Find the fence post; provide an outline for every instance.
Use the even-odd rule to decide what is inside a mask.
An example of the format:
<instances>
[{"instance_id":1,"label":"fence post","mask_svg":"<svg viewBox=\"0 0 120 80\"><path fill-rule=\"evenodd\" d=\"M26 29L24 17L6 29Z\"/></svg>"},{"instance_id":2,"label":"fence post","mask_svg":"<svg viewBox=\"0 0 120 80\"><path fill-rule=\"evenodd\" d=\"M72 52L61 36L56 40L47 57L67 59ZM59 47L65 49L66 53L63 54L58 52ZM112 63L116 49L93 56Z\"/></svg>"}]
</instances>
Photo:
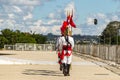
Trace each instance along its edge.
<instances>
[{"instance_id":1,"label":"fence post","mask_svg":"<svg viewBox=\"0 0 120 80\"><path fill-rule=\"evenodd\" d=\"M116 64L119 63L118 60L118 55L119 57L118 52L118 44L116 47L116 58L115 62Z\"/></svg>"},{"instance_id":2,"label":"fence post","mask_svg":"<svg viewBox=\"0 0 120 80\"><path fill-rule=\"evenodd\" d=\"M93 51L92 46L92 44L90 47L90 55L92 55L92 49Z\"/></svg>"},{"instance_id":3,"label":"fence post","mask_svg":"<svg viewBox=\"0 0 120 80\"><path fill-rule=\"evenodd\" d=\"M101 58L101 52L100 51L101 47L102 46L98 45L99 51L99 58Z\"/></svg>"},{"instance_id":4,"label":"fence post","mask_svg":"<svg viewBox=\"0 0 120 80\"><path fill-rule=\"evenodd\" d=\"M110 60L109 56L110 52L110 48L109 50L110 46L109 44L108 49L108 60Z\"/></svg>"}]
</instances>

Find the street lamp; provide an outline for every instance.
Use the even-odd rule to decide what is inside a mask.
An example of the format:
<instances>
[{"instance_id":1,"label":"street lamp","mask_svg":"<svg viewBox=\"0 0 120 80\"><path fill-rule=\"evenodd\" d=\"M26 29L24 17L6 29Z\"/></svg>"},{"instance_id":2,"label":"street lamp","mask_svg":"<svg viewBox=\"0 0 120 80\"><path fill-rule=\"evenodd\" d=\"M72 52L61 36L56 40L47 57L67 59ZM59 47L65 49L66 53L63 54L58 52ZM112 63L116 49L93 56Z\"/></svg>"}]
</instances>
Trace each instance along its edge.
<instances>
[{"instance_id":1,"label":"street lamp","mask_svg":"<svg viewBox=\"0 0 120 80\"><path fill-rule=\"evenodd\" d=\"M94 25L97 25L98 23L98 21L95 17L94 21ZM96 37L99 39L98 42L100 45L100 36Z\"/></svg>"},{"instance_id":2,"label":"street lamp","mask_svg":"<svg viewBox=\"0 0 120 80\"><path fill-rule=\"evenodd\" d=\"M119 38L118 38L120 34L120 28L118 28L117 31L117 46L119 43Z\"/></svg>"},{"instance_id":3,"label":"street lamp","mask_svg":"<svg viewBox=\"0 0 120 80\"><path fill-rule=\"evenodd\" d=\"M112 43L112 42L111 38L112 40L111 36L111 32L112 31L108 30L109 34L109 39L108 37L109 43L107 44L111 45Z\"/></svg>"},{"instance_id":4,"label":"street lamp","mask_svg":"<svg viewBox=\"0 0 120 80\"><path fill-rule=\"evenodd\" d=\"M119 24L117 23L112 26L115 26L116 30L116 45L118 45L118 37L120 28L119 30Z\"/></svg>"},{"instance_id":5,"label":"street lamp","mask_svg":"<svg viewBox=\"0 0 120 80\"><path fill-rule=\"evenodd\" d=\"M101 35L102 39L101 38L99 39L103 42L101 43L105 45L105 35L103 33L101 34L102 36Z\"/></svg>"},{"instance_id":6,"label":"street lamp","mask_svg":"<svg viewBox=\"0 0 120 80\"><path fill-rule=\"evenodd\" d=\"M97 19L94 19L94 23L96 26L98 22Z\"/></svg>"},{"instance_id":7,"label":"street lamp","mask_svg":"<svg viewBox=\"0 0 120 80\"><path fill-rule=\"evenodd\" d=\"M105 44L105 35L103 35L104 37L104 46Z\"/></svg>"}]
</instances>

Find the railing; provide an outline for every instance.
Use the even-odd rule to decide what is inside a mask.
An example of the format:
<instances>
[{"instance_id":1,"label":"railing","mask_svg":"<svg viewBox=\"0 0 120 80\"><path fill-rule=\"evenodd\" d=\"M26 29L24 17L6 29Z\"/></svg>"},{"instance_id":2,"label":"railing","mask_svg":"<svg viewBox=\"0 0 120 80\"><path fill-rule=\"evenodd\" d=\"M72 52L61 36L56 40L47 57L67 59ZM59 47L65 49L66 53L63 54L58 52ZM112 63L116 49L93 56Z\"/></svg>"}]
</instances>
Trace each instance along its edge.
<instances>
[{"instance_id":1,"label":"railing","mask_svg":"<svg viewBox=\"0 0 120 80\"><path fill-rule=\"evenodd\" d=\"M91 56L100 58L105 60L112 61L118 64L120 64L120 46L116 45L110 45L112 46L108 45L75 45L74 50L76 52L81 53L79 54L84 54L91 55Z\"/></svg>"},{"instance_id":2,"label":"railing","mask_svg":"<svg viewBox=\"0 0 120 80\"><path fill-rule=\"evenodd\" d=\"M74 51L79 53L80 54L84 54L89 55L91 56L100 58L105 60L112 61L118 64L120 64L120 46L116 45L111 45L113 46L107 45L75 45L74 50ZM54 51L55 49L55 44L37 44L23 43L18 43L14 45L5 45L4 48L6 50L10 50L25 51Z\"/></svg>"},{"instance_id":3,"label":"railing","mask_svg":"<svg viewBox=\"0 0 120 80\"><path fill-rule=\"evenodd\" d=\"M7 50L11 50L24 51L38 51L36 50L43 51L51 51L55 50L55 45L53 44L38 44L24 43L18 43L14 45L4 45L4 49Z\"/></svg>"}]
</instances>

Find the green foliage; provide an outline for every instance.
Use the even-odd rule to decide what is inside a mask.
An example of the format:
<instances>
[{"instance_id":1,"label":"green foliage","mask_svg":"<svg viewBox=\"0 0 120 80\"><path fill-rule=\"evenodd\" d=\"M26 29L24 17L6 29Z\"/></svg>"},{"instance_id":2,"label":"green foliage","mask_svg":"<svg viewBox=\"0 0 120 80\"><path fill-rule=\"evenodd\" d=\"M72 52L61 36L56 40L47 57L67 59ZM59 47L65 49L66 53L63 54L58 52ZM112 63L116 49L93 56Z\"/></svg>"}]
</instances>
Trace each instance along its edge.
<instances>
[{"instance_id":1,"label":"green foliage","mask_svg":"<svg viewBox=\"0 0 120 80\"><path fill-rule=\"evenodd\" d=\"M4 43L5 45L8 41L4 36L0 36L0 48L3 48L4 47Z\"/></svg>"},{"instance_id":2,"label":"green foliage","mask_svg":"<svg viewBox=\"0 0 120 80\"><path fill-rule=\"evenodd\" d=\"M33 34L33 38L35 38L36 42L39 44L44 44L46 42L47 38L44 36L40 34Z\"/></svg>"},{"instance_id":3,"label":"green foliage","mask_svg":"<svg viewBox=\"0 0 120 80\"><path fill-rule=\"evenodd\" d=\"M5 44L9 44L22 43L31 43L44 44L46 42L47 38L44 36L40 34L33 34L26 32L21 32L18 30L14 31L9 29L3 29L5 30L1 30L1 34L0 39L1 43L0 41L0 47L1 49L4 45Z\"/></svg>"},{"instance_id":4,"label":"green foliage","mask_svg":"<svg viewBox=\"0 0 120 80\"><path fill-rule=\"evenodd\" d=\"M3 36L8 40L8 44L10 44L13 36L12 33L13 35L13 31L9 29L5 29L1 31Z\"/></svg>"},{"instance_id":5,"label":"green foliage","mask_svg":"<svg viewBox=\"0 0 120 80\"><path fill-rule=\"evenodd\" d=\"M115 45L116 44L120 44L120 38L119 40L120 36L117 34L119 34L118 31L120 28L120 22L116 21L112 21L114 22L110 22L107 26L102 33L102 36L100 37L102 41L100 42L102 43Z\"/></svg>"},{"instance_id":6,"label":"green foliage","mask_svg":"<svg viewBox=\"0 0 120 80\"><path fill-rule=\"evenodd\" d=\"M36 40L33 38L29 36L21 36L17 39L19 40L18 43L36 43Z\"/></svg>"}]
</instances>

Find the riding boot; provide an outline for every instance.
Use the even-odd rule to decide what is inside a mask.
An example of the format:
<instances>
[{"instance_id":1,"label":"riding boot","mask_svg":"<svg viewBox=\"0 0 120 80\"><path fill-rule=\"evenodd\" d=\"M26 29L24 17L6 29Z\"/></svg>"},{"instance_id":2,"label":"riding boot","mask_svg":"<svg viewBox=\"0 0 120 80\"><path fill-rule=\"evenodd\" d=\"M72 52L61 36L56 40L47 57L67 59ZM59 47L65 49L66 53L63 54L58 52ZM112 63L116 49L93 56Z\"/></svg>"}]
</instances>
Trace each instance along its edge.
<instances>
[{"instance_id":1,"label":"riding boot","mask_svg":"<svg viewBox=\"0 0 120 80\"><path fill-rule=\"evenodd\" d=\"M65 72L65 63L61 64L63 65L63 75Z\"/></svg>"},{"instance_id":2,"label":"riding boot","mask_svg":"<svg viewBox=\"0 0 120 80\"><path fill-rule=\"evenodd\" d=\"M63 72L64 76L67 76L67 66L64 62L63 64Z\"/></svg>"},{"instance_id":3,"label":"riding boot","mask_svg":"<svg viewBox=\"0 0 120 80\"><path fill-rule=\"evenodd\" d=\"M60 64L60 71L64 70L63 69L63 64Z\"/></svg>"},{"instance_id":4,"label":"riding boot","mask_svg":"<svg viewBox=\"0 0 120 80\"><path fill-rule=\"evenodd\" d=\"M70 64L67 64L67 76L70 76Z\"/></svg>"}]
</instances>

